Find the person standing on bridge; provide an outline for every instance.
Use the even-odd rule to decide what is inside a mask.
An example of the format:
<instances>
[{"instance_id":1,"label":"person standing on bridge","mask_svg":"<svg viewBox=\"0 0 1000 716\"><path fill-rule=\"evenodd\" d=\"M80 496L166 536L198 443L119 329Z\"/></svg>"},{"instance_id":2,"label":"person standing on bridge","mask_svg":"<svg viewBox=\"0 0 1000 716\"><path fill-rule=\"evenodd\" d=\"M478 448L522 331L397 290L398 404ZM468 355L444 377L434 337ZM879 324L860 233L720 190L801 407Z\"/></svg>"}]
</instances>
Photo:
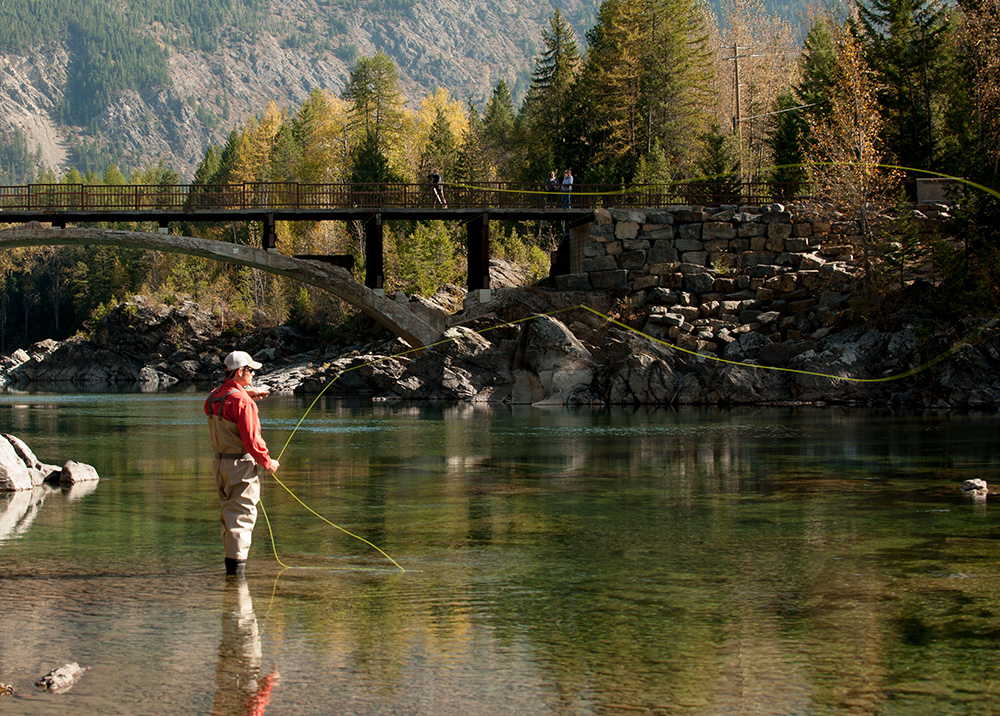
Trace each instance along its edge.
<instances>
[{"instance_id":1,"label":"person standing on bridge","mask_svg":"<svg viewBox=\"0 0 1000 716\"><path fill-rule=\"evenodd\" d=\"M435 201L438 205L446 209L447 207L447 203L444 196L443 185L439 169L433 168L429 176L429 181Z\"/></svg>"},{"instance_id":2,"label":"person standing on bridge","mask_svg":"<svg viewBox=\"0 0 1000 716\"><path fill-rule=\"evenodd\" d=\"M570 208L571 204L571 195L573 183L573 176L571 170L567 168L564 172L561 184L562 186L562 208Z\"/></svg>"},{"instance_id":3,"label":"person standing on bridge","mask_svg":"<svg viewBox=\"0 0 1000 716\"><path fill-rule=\"evenodd\" d=\"M550 206L554 209L557 205L557 198L560 191L560 182L556 175L556 171L551 171L549 176L545 183L545 189L548 195L546 198L546 206Z\"/></svg>"},{"instance_id":4,"label":"person standing on bridge","mask_svg":"<svg viewBox=\"0 0 1000 716\"><path fill-rule=\"evenodd\" d=\"M213 473L221 503L222 542L224 547L226 574L243 574L250 546L260 495L260 469L273 473L280 464L271 458L266 444L262 437L256 401L267 396L268 391L251 388L254 373L263 366L244 351L234 351L226 356L224 363L226 371L224 383L209 395L204 405L214 457Z\"/></svg>"}]
</instances>

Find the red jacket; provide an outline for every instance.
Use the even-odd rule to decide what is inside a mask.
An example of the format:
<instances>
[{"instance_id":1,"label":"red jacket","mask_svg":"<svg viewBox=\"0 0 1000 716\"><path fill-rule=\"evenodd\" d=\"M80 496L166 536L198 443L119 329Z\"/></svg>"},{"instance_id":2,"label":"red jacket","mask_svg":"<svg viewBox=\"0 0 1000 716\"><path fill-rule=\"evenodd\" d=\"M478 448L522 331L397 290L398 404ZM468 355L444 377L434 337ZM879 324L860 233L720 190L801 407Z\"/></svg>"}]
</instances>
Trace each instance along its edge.
<instances>
[{"instance_id":1,"label":"red jacket","mask_svg":"<svg viewBox=\"0 0 1000 716\"><path fill-rule=\"evenodd\" d=\"M245 448L258 464L267 469L271 462L267 446L261 435L261 431L257 405L244 388L232 380L227 380L223 385L212 392L206 400L204 410L206 416L214 414L210 403L211 398L233 391L222 403L221 418L237 424L239 433Z\"/></svg>"}]
</instances>

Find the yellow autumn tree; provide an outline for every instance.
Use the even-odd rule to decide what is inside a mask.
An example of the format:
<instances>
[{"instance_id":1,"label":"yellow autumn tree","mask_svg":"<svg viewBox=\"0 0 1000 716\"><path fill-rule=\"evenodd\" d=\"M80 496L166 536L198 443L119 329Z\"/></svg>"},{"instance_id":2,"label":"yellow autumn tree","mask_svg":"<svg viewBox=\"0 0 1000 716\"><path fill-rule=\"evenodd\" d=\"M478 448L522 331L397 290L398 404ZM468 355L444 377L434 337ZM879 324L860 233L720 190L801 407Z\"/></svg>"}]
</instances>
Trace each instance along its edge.
<instances>
[{"instance_id":1,"label":"yellow autumn tree","mask_svg":"<svg viewBox=\"0 0 1000 716\"><path fill-rule=\"evenodd\" d=\"M276 137L285 121L285 115L272 100L267 106L261 118L250 117L243 131L243 141L239 147L232 176L235 183L253 183L265 180L264 170Z\"/></svg>"},{"instance_id":2,"label":"yellow autumn tree","mask_svg":"<svg viewBox=\"0 0 1000 716\"><path fill-rule=\"evenodd\" d=\"M421 99L419 109L415 112L408 112L405 119L401 147L403 161L411 177L422 180L420 160L431 137L431 131L440 110L444 116L453 136L459 138L464 136L468 126L467 110L463 103L453 97L448 90L438 87L433 93Z\"/></svg>"},{"instance_id":3,"label":"yellow autumn tree","mask_svg":"<svg viewBox=\"0 0 1000 716\"><path fill-rule=\"evenodd\" d=\"M852 240L853 247L860 257L865 279L865 288L870 298L877 289L879 271L876 250L880 225L886 209L892 202L892 193L899 180L898 175L883 168L882 121L878 110L877 91L873 70L866 63L860 43L850 32L841 32L838 40L833 92L830 113L811 127L813 140L807 153L807 164L819 196L826 205L857 224Z\"/></svg>"},{"instance_id":4,"label":"yellow autumn tree","mask_svg":"<svg viewBox=\"0 0 1000 716\"><path fill-rule=\"evenodd\" d=\"M303 183L337 183L346 181L350 171L351 145L348 129L349 125L349 103L326 90L313 90L297 116L303 148L303 161L300 172Z\"/></svg>"}]
</instances>

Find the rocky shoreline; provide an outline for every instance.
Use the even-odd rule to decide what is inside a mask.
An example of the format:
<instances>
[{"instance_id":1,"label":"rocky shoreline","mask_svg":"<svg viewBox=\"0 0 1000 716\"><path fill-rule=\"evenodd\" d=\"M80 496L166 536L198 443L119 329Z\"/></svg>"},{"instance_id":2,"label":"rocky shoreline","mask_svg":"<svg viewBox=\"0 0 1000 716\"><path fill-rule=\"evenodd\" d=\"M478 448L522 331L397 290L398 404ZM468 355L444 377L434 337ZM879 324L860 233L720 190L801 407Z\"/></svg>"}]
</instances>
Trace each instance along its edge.
<instances>
[{"instance_id":1,"label":"rocky shoreline","mask_svg":"<svg viewBox=\"0 0 1000 716\"><path fill-rule=\"evenodd\" d=\"M0 358L0 383L6 390L153 391L205 388L221 379L221 358L232 349L244 349L266 364L257 380L277 392L393 400L458 401L495 405L702 405L847 404L916 409L996 410L1000 404L1000 332L984 321L968 321L931 335L911 324L890 332L855 325L814 339L774 341L762 332L743 331L717 355L687 351L641 332L648 315L619 316L626 305L601 292L552 291L539 288L496 289L490 304L469 304L438 345L416 352L395 337L347 345L319 345L291 328L281 327L244 333L223 332L210 312L187 300L167 307L136 296L112 310L98 322L90 339L79 336L63 341L46 340Z\"/></svg>"}]
</instances>

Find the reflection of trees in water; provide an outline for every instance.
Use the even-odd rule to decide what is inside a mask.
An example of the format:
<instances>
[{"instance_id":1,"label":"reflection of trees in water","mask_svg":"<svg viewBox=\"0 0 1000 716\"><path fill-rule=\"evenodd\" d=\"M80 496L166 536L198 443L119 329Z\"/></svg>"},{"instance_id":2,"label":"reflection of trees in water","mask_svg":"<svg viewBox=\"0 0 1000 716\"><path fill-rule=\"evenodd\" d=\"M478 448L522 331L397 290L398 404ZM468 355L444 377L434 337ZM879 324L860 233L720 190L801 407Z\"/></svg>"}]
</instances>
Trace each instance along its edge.
<instances>
[{"instance_id":1,"label":"reflection of trees in water","mask_svg":"<svg viewBox=\"0 0 1000 716\"><path fill-rule=\"evenodd\" d=\"M989 604L988 587L1000 583L996 568L980 586L968 582L930 611L919 599L937 588L926 583L901 598L898 578L904 568L886 552L886 545L914 542L896 520L907 516L888 503L900 497L885 477L898 462L918 472L935 461L935 437L926 431L898 431L892 414L873 418L871 411L798 409L665 411L659 424L642 408L633 424L616 414L607 424L569 410L537 417L540 411L514 412L516 428L479 408L464 406L447 412L433 436L412 430L374 461L345 461L329 471L334 481L346 485L374 476L385 482L378 498L389 540L421 539L420 547L450 560L445 569L393 579L360 577L349 601L316 592L287 607L284 616L307 623L324 653L390 691L404 679L412 653L452 656L486 631L491 644L531 653L532 666L543 673L561 710L623 709L706 714L819 712L867 715L881 712L911 660L905 641L942 633L969 589L982 589L982 604ZM401 456L412 457L414 471L439 470L440 478L407 484L386 478L382 464L398 470ZM939 655L933 667L951 674L947 682L962 683L960 656ZM969 416L956 419L972 436L992 425ZM357 435L342 435L345 455ZM922 559L908 547L902 562ZM414 524L427 525L426 534L414 535ZM386 421L400 415L384 406ZM413 509L434 508L415 519ZM989 441L977 456L992 454ZM408 488L422 490L416 502Z\"/></svg>"}]
</instances>

